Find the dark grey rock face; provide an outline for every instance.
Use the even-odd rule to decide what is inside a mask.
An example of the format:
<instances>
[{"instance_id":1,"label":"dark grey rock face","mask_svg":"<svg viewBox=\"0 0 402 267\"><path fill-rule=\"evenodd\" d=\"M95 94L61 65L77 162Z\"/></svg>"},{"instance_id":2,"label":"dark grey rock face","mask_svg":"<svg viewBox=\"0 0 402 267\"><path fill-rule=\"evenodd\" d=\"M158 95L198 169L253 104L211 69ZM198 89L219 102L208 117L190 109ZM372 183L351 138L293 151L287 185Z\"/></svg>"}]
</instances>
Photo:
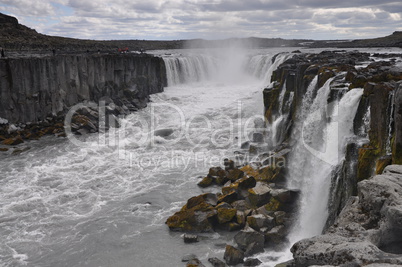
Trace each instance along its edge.
<instances>
[{"instance_id":1,"label":"dark grey rock face","mask_svg":"<svg viewBox=\"0 0 402 267\"><path fill-rule=\"evenodd\" d=\"M358 184L358 197L352 197L347 203L333 226L328 229L325 234L297 242L292 248L294 259L297 266L324 265L331 265L354 264L358 266L374 263L379 264L402 264L402 165L391 165L386 167L382 175L377 175Z\"/></svg>"},{"instance_id":2,"label":"dark grey rock face","mask_svg":"<svg viewBox=\"0 0 402 267\"><path fill-rule=\"evenodd\" d=\"M10 58L0 59L0 117L6 119L11 123L30 122L37 122L66 110L72 106L83 101L90 101L97 102L106 96L111 98L116 103L124 104L129 110L134 110L142 107L144 100L151 94L163 91L163 87L167 86L165 65L162 59L148 55L124 54L101 54L85 55L59 55L51 57Z\"/></svg>"}]
</instances>

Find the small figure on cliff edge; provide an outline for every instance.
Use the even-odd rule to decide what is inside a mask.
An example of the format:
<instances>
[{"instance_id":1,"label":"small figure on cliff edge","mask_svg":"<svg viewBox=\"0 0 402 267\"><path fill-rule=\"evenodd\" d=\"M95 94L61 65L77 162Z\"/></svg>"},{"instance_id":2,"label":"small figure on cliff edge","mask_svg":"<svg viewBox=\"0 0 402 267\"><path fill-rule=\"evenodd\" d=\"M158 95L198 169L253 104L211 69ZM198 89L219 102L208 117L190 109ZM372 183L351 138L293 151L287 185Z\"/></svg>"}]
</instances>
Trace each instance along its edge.
<instances>
[{"instance_id":1,"label":"small figure on cliff edge","mask_svg":"<svg viewBox=\"0 0 402 267\"><path fill-rule=\"evenodd\" d=\"M5 53L3 48L1 48L1 57L4 58L5 57Z\"/></svg>"},{"instance_id":2,"label":"small figure on cliff edge","mask_svg":"<svg viewBox=\"0 0 402 267\"><path fill-rule=\"evenodd\" d=\"M54 57L56 54L56 49L52 49L52 53Z\"/></svg>"}]
</instances>

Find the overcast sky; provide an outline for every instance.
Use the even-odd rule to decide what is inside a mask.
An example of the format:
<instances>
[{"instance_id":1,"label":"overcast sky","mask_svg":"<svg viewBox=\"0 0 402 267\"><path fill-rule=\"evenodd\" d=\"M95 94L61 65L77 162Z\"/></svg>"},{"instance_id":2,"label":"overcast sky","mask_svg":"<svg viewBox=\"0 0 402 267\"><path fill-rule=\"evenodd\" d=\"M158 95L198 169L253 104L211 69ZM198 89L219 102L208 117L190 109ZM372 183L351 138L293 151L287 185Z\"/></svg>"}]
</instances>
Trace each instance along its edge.
<instances>
[{"instance_id":1,"label":"overcast sky","mask_svg":"<svg viewBox=\"0 0 402 267\"><path fill-rule=\"evenodd\" d=\"M0 0L0 12L17 17L21 23L40 32L45 34L78 38L103 40L118 39L137 39L166 40L199 38L212 39L221 39L231 37L262 37L273 38L277 37L289 39L354 39L386 36L397 30L402 30L402 0L243 0L97 0Z\"/></svg>"}]
</instances>

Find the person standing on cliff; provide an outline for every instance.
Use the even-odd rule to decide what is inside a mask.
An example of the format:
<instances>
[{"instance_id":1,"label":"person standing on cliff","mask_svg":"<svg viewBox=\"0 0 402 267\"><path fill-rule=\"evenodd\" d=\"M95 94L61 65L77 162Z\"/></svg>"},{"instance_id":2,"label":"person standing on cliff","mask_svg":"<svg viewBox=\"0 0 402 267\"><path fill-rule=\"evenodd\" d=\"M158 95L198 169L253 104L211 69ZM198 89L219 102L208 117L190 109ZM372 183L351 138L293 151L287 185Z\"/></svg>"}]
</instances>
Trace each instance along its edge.
<instances>
[{"instance_id":1,"label":"person standing on cliff","mask_svg":"<svg viewBox=\"0 0 402 267\"><path fill-rule=\"evenodd\" d=\"M5 57L5 53L3 48L0 48L1 50L1 57L4 58Z\"/></svg>"}]
</instances>

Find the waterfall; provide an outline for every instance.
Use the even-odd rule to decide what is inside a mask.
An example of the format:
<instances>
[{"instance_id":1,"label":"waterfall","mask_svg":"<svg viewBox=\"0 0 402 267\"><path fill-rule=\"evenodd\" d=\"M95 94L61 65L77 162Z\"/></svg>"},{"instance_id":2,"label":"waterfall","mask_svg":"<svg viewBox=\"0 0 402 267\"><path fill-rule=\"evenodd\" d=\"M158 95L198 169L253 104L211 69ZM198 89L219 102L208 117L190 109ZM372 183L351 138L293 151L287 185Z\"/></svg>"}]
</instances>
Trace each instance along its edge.
<instances>
[{"instance_id":1,"label":"waterfall","mask_svg":"<svg viewBox=\"0 0 402 267\"><path fill-rule=\"evenodd\" d=\"M250 56L241 51L228 51L211 51L185 54L167 55L162 56L166 66L168 86L172 86L196 82L211 81L225 82L229 79L234 80L244 78L244 74L256 78L266 84L270 82L273 71L282 63L294 55L289 53L255 55Z\"/></svg>"},{"instance_id":2,"label":"waterfall","mask_svg":"<svg viewBox=\"0 0 402 267\"><path fill-rule=\"evenodd\" d=\"M217 59L211 56L202 54L197 54L193 55L182 55L176 56L163 57L166 67L168 86L170 86L187 83L193 82L197 82L209 79L211 79L216 73L218 69L218 64Z\"/></svg>"},{"instance_id":3,"label":"waterfall","mask_svg":"<svg viewBox=\"0 0 402 267\"><path fill-rule=\"evenodd\" d=\"M255 55L250 58L245 71L254 76L262 80L266 83L270 83L273 71L275 71L278 67L281 64L291 57L293 57L293 53L282 53L278 54L269 54Z\"/></svg>"},{"instance_id":4,"label":"waterfall","mask_svg":"<svg viewBox=\"0 0 402 267\"><path fill-rule=\"evenodd\" d=\"M386 146L386 154L389 155L392 153L391 142L393 130L394 116L394 103L395 91L391 91L389 95L388 104L388 108L387 112L388 116L387 120L388 124L388 132Z\"/></svg>"},{"instance_id":5,"label":"waterfall","mask_svg":"<svg viewBox=\"0 0 402 267\"><path fill-rule=\"evenodd\" d=\"M358 103L362 95L362 89L354 89L349 91L340 99L328 104L328 99L331 89L332 78L327 81L317 92L313 101L312 93L316 85L316 78L312 81L303 100L301 112L298 114L296 126L300 128L293 131L298 133L296 144L288 160L289 178L288 185L292 188L296 188L300 189L302 194L300 207L298 224L294 226L294 230L290 237L291 242L316 235L321 233L328 216L328 203L331 180L334 171L344 158L347 139L353 136L353 120L357 110Z\"/></svg>"}]
</instances>

